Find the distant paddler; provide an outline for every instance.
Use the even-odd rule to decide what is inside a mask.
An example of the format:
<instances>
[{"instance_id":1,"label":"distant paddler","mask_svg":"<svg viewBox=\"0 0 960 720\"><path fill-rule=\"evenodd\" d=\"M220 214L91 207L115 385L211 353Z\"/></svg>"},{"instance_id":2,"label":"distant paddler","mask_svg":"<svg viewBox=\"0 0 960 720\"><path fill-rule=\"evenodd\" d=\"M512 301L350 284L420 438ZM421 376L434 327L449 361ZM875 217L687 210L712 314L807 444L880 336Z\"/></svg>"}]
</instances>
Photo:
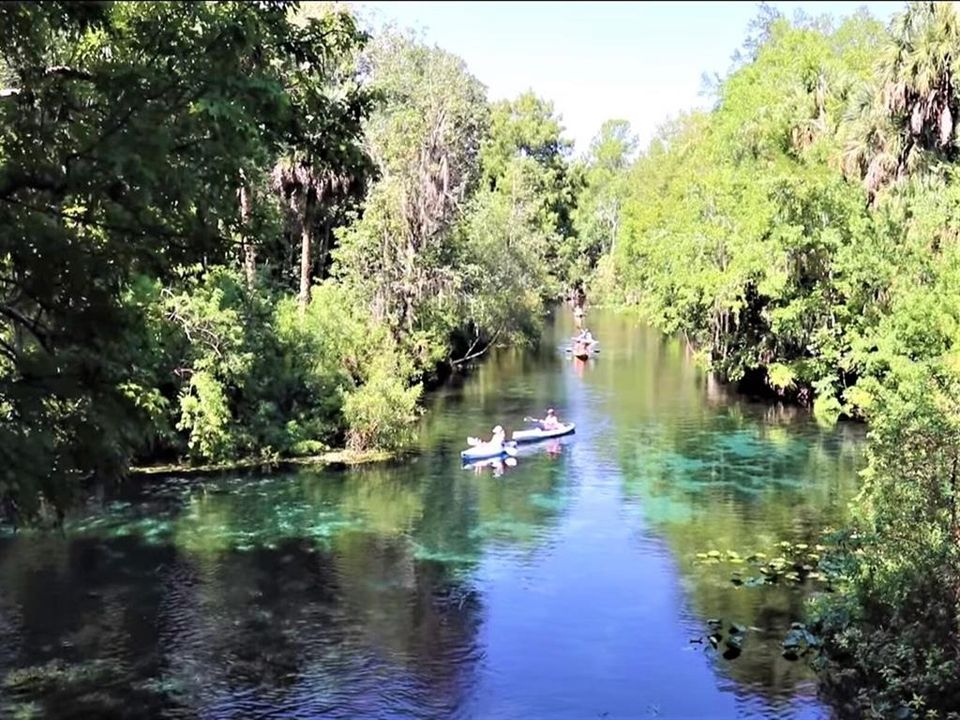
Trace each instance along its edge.
<instances>
[{"instance_id":1,"label":"distant paddler","mask_svg":"<svg viewBox=\"0 0 960 720\"><path fill-rule=\"evenodd\" d=\"M575 337L575 342L584 345L592 345L597 341L595 341L591 332L588 328L583 328L581 332Z\"/></svg>"},{"instance_id":2,"label":"distant paddler","mask_svg":"<svg viewBox=\"0 0 960 720\"><path fill-rule=\"evenodd\" d=\"M554 430L561 426L561 424L553 408L549 408L546 413L546 415L543 419L535 418L524 418L529 422L537 424L542 430Z\"/></svg>"}]
</instances>

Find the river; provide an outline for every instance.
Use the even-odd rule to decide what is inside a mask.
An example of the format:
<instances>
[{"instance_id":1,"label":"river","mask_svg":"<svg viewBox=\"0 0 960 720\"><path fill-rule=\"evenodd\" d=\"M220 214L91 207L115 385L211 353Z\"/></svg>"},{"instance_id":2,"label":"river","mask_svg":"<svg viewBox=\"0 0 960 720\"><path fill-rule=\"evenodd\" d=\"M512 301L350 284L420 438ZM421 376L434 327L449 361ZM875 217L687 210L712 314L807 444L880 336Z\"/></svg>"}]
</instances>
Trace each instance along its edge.
<instances>
[{"instance_id":1,"label":"river","mask_svg":"<svg viewBox=\"0 0 960 720\"><path fill-rule=\"evenodd\" d=\"M585 363L565 356L561 348L573 329L566 311L548 328L539 351L499 351L467 376L432 394L422 423L419 453L404 461L358 469L307 469L277 474L231 474L215 478L162 478L99 497L69 519L65 533L5 532L0 543L0 715L28 717L379 718L827 718L806 663L782 658L781 642L792 621L801 619L810 583L736 587L728 563L704 564L697 552L775 552L780 540L816 544L821 529L842 523L862 459L862 427L847 425L822 430L801 410L750 402L729 392L697 369L681 345L622 315L595 311L587 320L601 343L600 356ZM487 434L498 422L511 431L549 406L578 425L575 436L524 452L513 466L462 469L458 455L467 435ZM728 659L704 640L711 618L748 627L740 656Z\"/></svg>"}]
</instances>

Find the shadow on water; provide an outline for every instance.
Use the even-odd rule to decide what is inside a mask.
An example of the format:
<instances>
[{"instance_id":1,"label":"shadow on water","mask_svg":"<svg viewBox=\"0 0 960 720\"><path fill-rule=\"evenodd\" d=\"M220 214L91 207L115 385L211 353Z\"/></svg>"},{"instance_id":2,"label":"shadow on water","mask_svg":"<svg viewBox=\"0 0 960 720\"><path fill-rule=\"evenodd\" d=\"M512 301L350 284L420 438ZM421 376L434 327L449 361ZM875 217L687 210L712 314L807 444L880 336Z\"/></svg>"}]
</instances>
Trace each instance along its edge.
<instances>
[{"instance_id":1,"label":"shadow on water","mask_svg":"<svg viewBox=\"0 0 960 720\"><path fill-rule=\"evenodd\" d=\"M535 717L822 717L807 668L779 656L781 634L802 613L807 587L737 588L730 583L730 567L696 564L695 554L709 549L755 551L784 540L813 542L821 527L840 522L855 485L861 442L857 428L822 431L801 411L749 403L728 393L693 367L682 346L616 315L598 313L587 319L602 344L601 357L584 362L563 355L573 320L562 314L537 351L504 351L433 395L422 423L420 453L405 462L365 469L211 478L200 481L171 477L123 490L69 519L65 536L26 532L0 541L0 715L18 717ZM550 405L578 425L575 436L523 450L513 467L462 469L459 455L467 435L484 435L497 423L512 431ZM692 640L712 616L750 627L742 656L730 661Z\"/></svg>"}]
</instances>

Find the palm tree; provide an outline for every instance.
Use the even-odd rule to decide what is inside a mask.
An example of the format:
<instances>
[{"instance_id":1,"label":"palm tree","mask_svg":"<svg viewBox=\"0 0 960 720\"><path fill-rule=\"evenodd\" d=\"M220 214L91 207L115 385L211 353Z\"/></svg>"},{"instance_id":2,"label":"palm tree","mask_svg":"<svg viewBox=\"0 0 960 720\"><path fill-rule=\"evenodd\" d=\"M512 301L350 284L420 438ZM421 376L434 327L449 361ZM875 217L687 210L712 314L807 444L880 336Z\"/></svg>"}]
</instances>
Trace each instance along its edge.
<instances>
[{"instance_id":1,"label":"palm tree","mask_svg":"<svg viewBox=\"0 0 960 720\"><path fill-rule=\"evenodd\" d=\"M956 156L956 121L958 104L957 89L954 79L960 55L960 19L952 3L940 2L914 2L894 20L890 44L878 67L877 86L854 106L845 154L845 169L863 178L872 203L884 187L912 175L933 173L941 162L953 160Z\"/></svg>"},{"instance_id":2,"label":"palm tree","mask_svg":"<svg viewBox=\"0 0 960 720\"><path fill-rule=\"evenodd\" d=\"M874 204L881 190L903 176L906 166L900 162L904 156L903 145L904 137L880 100L880 95L872 89L862 93L854 100L844 131L843 169L847 177L856 177L863 180L870 202Z\"/></svg>"},{"instance_id":3,"label":"palm tree","mask_svg":"<svg viewBox=\"0 0 960 720\"><path fill-rule=\"evenodd\" d=\"M271 175L272 187L278 193L288 210L291 233L296 228L300 229L301 240L299 303L302 311L309 302L314 263L314 238L319 225L324 229L320 258L322 268L330 249L329 235L334 219L334 206L348 198L361 196L365 185L363 173L356 173L348 168L322 168L310 162L305 155L294 153L279 159Z\"/></svg>"}]
</instances>

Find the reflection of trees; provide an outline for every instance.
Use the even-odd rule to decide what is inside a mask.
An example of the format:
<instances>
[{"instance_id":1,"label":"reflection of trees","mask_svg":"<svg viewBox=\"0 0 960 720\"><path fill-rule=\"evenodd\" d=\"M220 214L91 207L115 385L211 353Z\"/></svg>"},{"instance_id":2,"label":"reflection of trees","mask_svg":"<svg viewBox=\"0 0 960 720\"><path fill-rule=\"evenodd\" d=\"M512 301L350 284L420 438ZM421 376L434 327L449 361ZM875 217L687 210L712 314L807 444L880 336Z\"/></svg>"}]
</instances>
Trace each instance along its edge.
<instances>
[{"instance_id":1,"label":"reflection of trees","mask_svg":"<svg viewBox=\"0 0 960 720\"><path fill-rule=\"evenodd\" d=\"M206 555L193 560L173 555L170 547L145 545L133 539L71 543L67 566L49 570L11 553L3 565L3 608L15 607L18 612L4 615L22 650L2 668L5 696L38 704L45 717L147 717L177 706L192 713L222 711L249 712L284 705L292 695L302 695L301 706L320 712L334 706L354 716L364 715L367 702L384 709L404 697L444 716L459 700L459 693L471 674L473 638L481 609L475 597L455 602L445 568L435 563L411 563L405 544L371 535L345 533L333 552L315 552L309 543L293 540L246 552L225 551L213 561ZM408 571L397 574L397 564L407 565Z\"/></svg>"},{"instance_id":2,"label":"reflection of trees","mask_svg":"<svg viewBox=\"0 0 960 720\"><path fill-rule=\"evenodd\" d=\"M155 621L162 592L154 572L171 558L169 549L147 546L133 538L70 541L50 535L27 535L9 542L0 561L0 611L9 612L10 634L18 638L17 651L0 666L4 694L15 703L34 703L44 717L142 717L157 713L163 699L142 681L158 673L158 637ZM14 709L0 707L0 714Z\"/></svg>"},{"instance_id":3,"label":"reflection of trees","mask_svg":"<svg viewBox=\"0 0 960 720\"><path fill-rule=\"evenodd\" d=\"M465 664L462 660L469 655L479 623L480 603L444 563L429 560L415 561L410 554L409 546L401 541L385 542L383 538L359 533L347 533L338 538L331 556L338 583L338 592L346 612L356 620L356 631L362 635L366 649L360 648L354 654L382 658L409 676L404 682L423 688L432 688L433 701L441 700L445 706L452 707L458 700L458 691L468 682L472 661ZM385 699L389 699L389 693L382 689ZM431 701L422 698L428 707Z\"/></svg>"},{"instance_id":4,"label":"reflection of trees","mask_svg":"<svg viewBox=\"0 0 960 720\"><path fill-rule=\"evenodd\" d=\"M452 591L443 564L417 559L410 538L423 523L426 491L431 485L400 468L341 473L304 473L250 493L209 494L182 519L191 528L181 536L192 540L207 532L254 545L249 550L218 553L215 562L198 555L213 572L204 576L202 598L204 630L222 663L231 668L229 681L250 683L265 678L269 687L298 684L305 675L312 692L329 693L325 700L346 708L363 696L378 697L384 703L434 685L449 687L455 695L439 699L446 706L456 702L457 679L471 671L465 662L438 662L436 653L471 645L478 607L476 601L451 603L441 600ZM456 516L437 524L441 534L458 526ZM211 627L210 618L223 618L223 628ZM194 551L206 545L193 542L188 547Z\"/></svg>"},{"instance_id":5,"label":"reflection of trees","mask_svg":"<svg viewBox=\"0 0 960 720\"><path fill-rule=\"evenodd\" d=\"M76 708L95 718L155 715L164 707L194 713L256 712L294 702L319 713L335 707L350 717L386 712L448 715L472 680L482 600L470 587L469 573L492 542L532 548L556 519L558 507L541 499L557 492L562 463L532 462L524 483L505 483L464 473L440 454L409 463L345 472L304 472L285 477L211 480L159 505L116 505L110 516L83 520L72 538L25 535L9 542L0 559L0 630L19 651L0 656L0 673L16 668L17 698L39 702L49 718L68 715Z\"/></svg>"},{"instance_id":6,"label":"reflection of trees","mask_svg":"<svg viewBox=\"0 0 960 720\"><path fill-rule=\"evenodd\" d=\"M619 459L626 494L642 511L647 523L671 548L691 609L702 622L713 616L764 630L750 632L743 654L733 662L718 660L733 680L772 698L811 677L804 663L791 663L781 657L781 641L789 623L803 616L804 590L793 587L736 588L730 581L733 569L751 575L745 566L694 564L694 554L711 549L774 552L780 540L816 542L819 531L840 521L856 488L856 472L860 462L861 429L848 425L829 432L818 431L807 413L788 406L749 404L696 369L682 343L638 327L627 317L599 313L591 322L606 348L615 347L625 361L611 362L609 355L598 360L597 371L583 380L604 399L603 413L610 421L609 453Z\"/></svg>"}]
</instances>

